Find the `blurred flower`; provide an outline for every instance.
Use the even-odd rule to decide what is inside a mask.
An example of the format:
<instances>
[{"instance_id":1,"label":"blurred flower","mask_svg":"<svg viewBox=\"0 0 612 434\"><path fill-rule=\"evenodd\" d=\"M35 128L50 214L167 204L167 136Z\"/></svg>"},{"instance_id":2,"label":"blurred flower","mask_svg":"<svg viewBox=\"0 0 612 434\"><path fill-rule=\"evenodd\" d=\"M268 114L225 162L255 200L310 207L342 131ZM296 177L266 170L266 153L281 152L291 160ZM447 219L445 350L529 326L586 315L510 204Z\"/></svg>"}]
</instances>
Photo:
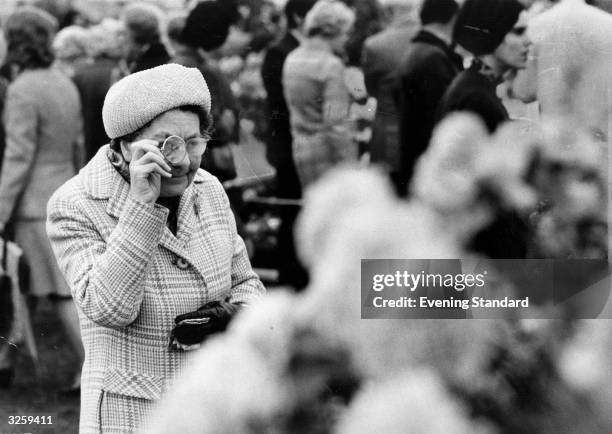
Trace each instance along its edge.
<instances>
[{"instance_id":1,"label":"blurred flower","mask_svg":"<svg viewBox=\"0 0 612 434\"><path fill-rule=\"evenodd\" d=\"M346 167L335 170L327 175L305 192L305 201L307 205L303 209L298 219L296 236L298 247L298 253L303 261L308 265L313 264L316 258L322 256L330 242L331 234L341 227L344 215L353 212L360 212L360 209L373 209L378 211L380 215L384 215L393 202L393 193L390 185L383 175L373 170L367 170Z\"/></svg>"},{"instance_id":2,"label":"blurred flower","mask_svg":"<svg viewBox=\"0 0 612 434\"><path fill-rule=\"evenodd\" d=\"M438 125L434 131L430 145L417 164L411 188L416 197L441 212L449 212L454 210L471 206L476 199L478 191L476 163L479 152L485 149L488 139L485 127L477 117L471 114L461 113L449 116Z\"/></svg>"},{"instance_id":3,"label":"blurred flower","mask_svg":"<svg viewBox=\"0 0 612 434\"><path fill-rule=\"evenodd\" d=\"M610 374L609 364L612 356L612 319L598 319L596 320L584 320L579 323L577 333L564 350L559 362L560 372L566 382L577 390L583 392L594 392L600 399L604 399L612 410L612 378Z\"/></svg>"},{"instance_id":4,"label":"blurred flower","mask_svg":"<svg viewBox=\"0 0 612 434\"><path fill-rule=\"evenodd\" d=\"M378 384L372 384L361 392L343 416L336 432L340 434L382 434L427 433L431 434L462 433L494 433L492 427L477 423L469 419L469 414L457 399L450 395L442 379L432 371L423 369L409 371L399 376Z\"/></svg>"}]
</instances>

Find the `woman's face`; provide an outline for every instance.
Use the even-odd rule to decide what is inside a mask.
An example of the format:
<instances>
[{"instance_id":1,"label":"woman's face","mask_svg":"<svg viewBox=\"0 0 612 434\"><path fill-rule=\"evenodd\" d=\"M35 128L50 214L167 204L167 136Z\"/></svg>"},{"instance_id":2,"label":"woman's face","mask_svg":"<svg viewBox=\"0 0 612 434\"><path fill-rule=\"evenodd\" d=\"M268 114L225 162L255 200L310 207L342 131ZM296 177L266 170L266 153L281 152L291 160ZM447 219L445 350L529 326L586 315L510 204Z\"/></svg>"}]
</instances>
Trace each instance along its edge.
<instances>
[{"instance_id":1,"label":"woman's face","mask_svg":"<svg viewBox=\"0 0 612 434\"><path fill-rule=\"evenodd\" d=\"M163 142L169 136L174 135L183 138L186 142L192 139L201 138L200 129L200 123L198 115L193 112L175 109L164 113L153 120L148 127L143 129L136 140L149 139L159 142ZM173 197L182 195L185 190L191 183L200 165L203 153L199 153L187 152L184 159L172 165L172 178L161 178L160 197ZM124 154L127 162L129 157Z\"/></svg>"},{"instance_id":2,"label":"woman's face","mask_svg":"<svg viewBox=\"0 0 612 434\"><path fill-rule=\"evenodd\" d=\"M508 69L517 70L525 68L528 60L530 41L526 34L527 16L525 12L522 12L517 22L513 28L506 36L504 40L494 53L498 60Z\"/></svg>"}]
</instances>

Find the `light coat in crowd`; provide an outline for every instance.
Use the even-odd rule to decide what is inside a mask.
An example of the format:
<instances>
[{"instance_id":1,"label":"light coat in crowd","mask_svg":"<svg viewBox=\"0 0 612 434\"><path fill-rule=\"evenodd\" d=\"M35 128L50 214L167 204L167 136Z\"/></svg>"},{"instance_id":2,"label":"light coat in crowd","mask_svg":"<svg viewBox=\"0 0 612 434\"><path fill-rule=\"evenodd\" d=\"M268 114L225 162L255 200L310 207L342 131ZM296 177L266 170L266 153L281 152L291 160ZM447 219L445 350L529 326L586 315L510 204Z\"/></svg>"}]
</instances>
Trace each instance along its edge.
<instances>
[{"instance_id":1,"label":"light coat in crowd","mask_svg":"<svg viewBox=\"0 0 612 434\"><path fill-rule=\"evenodd\" d=\"M77 139L81 131L81 110L78 92L71 80L58 70L43 68L23 71L8 88L4 116L4 123L6 131L6 148L0 180L0 223L6 224L11 218L15 225L16 242L27 252L30 263L35 265L31 277L31 291L37 295L44 295L53 291L67 296L68 289L53 260L53 255L45 233L46 205L53 192L76 173L75 162L77 151Z\"/></svg>"},{"instance_id":2,"label":"light coat in crowd","mask_svg":"<svg viewBox=\"0 0 612 434\"><path fill-rule=\"evenodd\" d=\"M80 433L115 432L131 432L145 419L154 401L159 399L181 370L187 359L187 353L168 349L170 331L177 316L193 310L209 301L230 298L230 302L246 302L265 291L251 268L244 243L237 234L233 215L223 188L217 179L202 170L198 170L195 179L182 196L178 212L178 232L176 238L166 225L167 209L160 206L150 207L128 197L130 186L113 166L107 156L108 146L104 146L80 173L61 188L49 202L48 233L62 271L67 279L78 307L86 355L82 379Z\"/></svg>"},{"instance_id":3,"label":"light coat in crowd","mask_svg":"<svg viewBox=\"0 0 612 434\"><path fill-rule=\"evenodd\" d=\"M355 161L357 157L357 148L352 139L349 112L351 98L344 80L345 68L341 59L330 52L318 47L315 41L306 40L303 44L288 55L283 71L283 87L290 113L293 141L293 153L301 183L304 188L317 179L330 168L343 161Z\"/></svg>"}]
</instances>

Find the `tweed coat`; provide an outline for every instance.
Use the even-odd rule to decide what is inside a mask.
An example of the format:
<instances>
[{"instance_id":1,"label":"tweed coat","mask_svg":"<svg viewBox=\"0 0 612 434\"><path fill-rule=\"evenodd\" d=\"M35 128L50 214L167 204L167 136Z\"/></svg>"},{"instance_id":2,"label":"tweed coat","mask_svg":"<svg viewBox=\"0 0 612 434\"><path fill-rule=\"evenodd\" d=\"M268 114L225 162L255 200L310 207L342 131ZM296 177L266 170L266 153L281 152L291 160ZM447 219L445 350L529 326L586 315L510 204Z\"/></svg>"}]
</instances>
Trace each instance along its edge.
<instances>
[{"instance_id":1,"label":"tweed coat","mask_svg":"<svg viewBox=\"0 0 612 434\"><path fill-rule=\"evenodd\" d=\"M69 284L78 309L85 352L82 383L80 433L133 432L147 415L153 402L159 398L182 370L188 354L169 350L169 334L177 315L195 310L206 302L230 297L231 302L246 302L266 292L262 284L251 268L243 241L237 234L234 220L225 191L217 179L200 169L182 196L178 211L177 237L166 226L168 209L141 203L128 196L129 185L109 162L106 144L79 174L60 188L49 201L47 231L59 264Z\"/></svg>"}]
</instances>

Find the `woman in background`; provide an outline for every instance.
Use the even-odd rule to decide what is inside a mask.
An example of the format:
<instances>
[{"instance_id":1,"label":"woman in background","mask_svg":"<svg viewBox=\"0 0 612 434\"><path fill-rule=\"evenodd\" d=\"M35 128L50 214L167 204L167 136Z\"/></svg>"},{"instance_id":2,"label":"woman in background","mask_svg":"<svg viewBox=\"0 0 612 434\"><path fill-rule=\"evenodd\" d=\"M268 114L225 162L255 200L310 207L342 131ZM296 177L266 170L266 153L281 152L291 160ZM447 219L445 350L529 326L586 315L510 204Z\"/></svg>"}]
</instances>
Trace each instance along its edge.
<instances>
[{"instance_id":1,"label":"woman in background","mask_svg":"<svg viewBox=\"0 0 612 434\"><path fill-rule=\"evenodd\" d=\"M355 18L354 13L344 4L335 0L319 0L305 17L304 29L307 37L300 46L288 55L283 71L283 87L290 114L293 140L293 152L296 166L302 187L306 187L317 179L330 168L343 161L356 161L358 156L357 146L352 138L349 120L350 95L344 81L345 66L338 54L342 52Z\"/></svg>"},{"instance_id":2,"label":"woman in background","mask_svg":"<svg viewBox=\"0 0 612 434\"><path fill-rule=\"evenodd\" d=\"M4 113L4 125L6 133L6 146L0 178L0 233L4 230L10 219L14 227L15 240L22 248L31 267L29 287L34 306L37 299L47 296L52 297L68 338L82 362L84 356L81 342L77 313L67 284L58 268L45 231L46 205L53 192L76 173L75 162L76 145L81 129L80 101L76 87L61 71L50 67L54 60L51 45L57 26L56 20L44 11L34 8L19 8L8 18L5 29L8 46L7 61L19 72L8 88ZM77 391L80 384L80 374L76 373L73 385L68 391Z\"/></svg>"},{"instance_id":3,"label":"woman in background","mask_svg":"<svg viewBox=\"0 0 612 434\"><path fill-rule=\"evenodd\" d=\"M89 58L87 50L88 31L84 28L76 25L67 27L59 31L55 37L52 45L55 59L54 63L54 67L59 69L72 79L77 68L89 62Z\"/></svg>"},{"instance_id":4,"label":"woman in background","mask_svg":"<svg viewBox=\"0 0 612 434\"><path fill-rule=\"evenodd\" d=\"M440 118L453 111L470 111L479 116L485 123L490 132L494 131L503 123L510 119L509 115L497 93L497 86L502 83L509 74L525 68L527 64L530 43L526 33L526 16L523 5L517 0L466 0L459 13L455 26L455 41L474 55L471 66L457 76L448 88L440 104Z\"/></svg>"}]
</instances>

